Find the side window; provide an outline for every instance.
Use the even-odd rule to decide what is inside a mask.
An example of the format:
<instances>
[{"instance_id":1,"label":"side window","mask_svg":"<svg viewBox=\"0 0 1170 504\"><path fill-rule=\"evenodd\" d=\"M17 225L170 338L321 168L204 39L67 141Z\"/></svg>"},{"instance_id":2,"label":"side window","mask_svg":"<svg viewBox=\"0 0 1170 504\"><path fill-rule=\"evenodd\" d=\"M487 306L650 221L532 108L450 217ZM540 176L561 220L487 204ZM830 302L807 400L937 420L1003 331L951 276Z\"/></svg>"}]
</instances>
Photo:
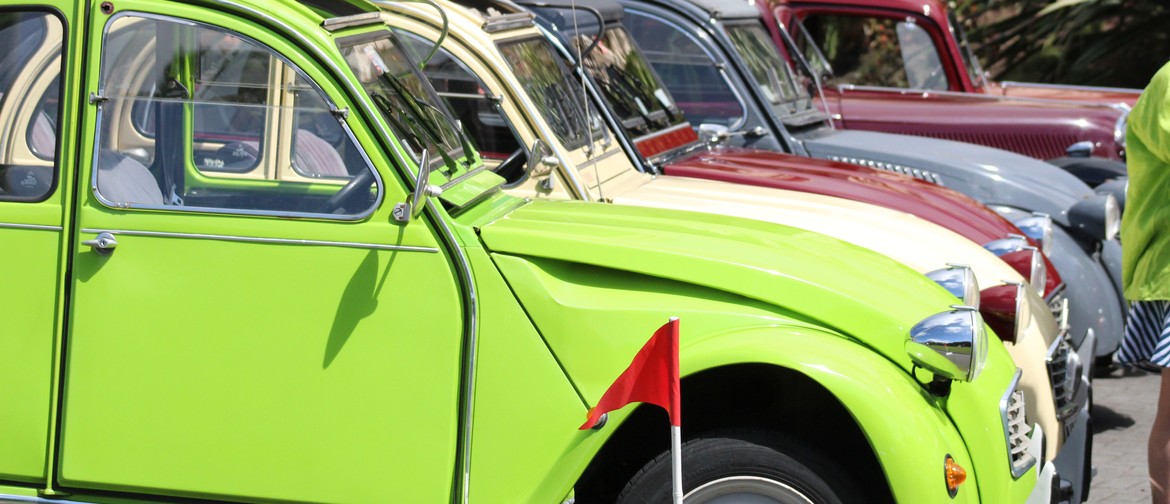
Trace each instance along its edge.
<instances>
[{"instance_id":1,"label":"side window","mask_svg":"<svg viewBox=\"0 0 1170 504\"><path fill-rule=\"evenodd\" d=\"M321 92L307 76L271 50L243 36L199 23L118 15L107 26L98 92L103 96L94 172L97 194L108 204L182 207L195 210L323 214L357 217L371 211L377 199L376 179L370 165Z\"/></svg>"},{"instance_id":2,"label":"side window","mask_svg":"<svg viewBox=\"0 0 1170 504\"><path fill-rule=\"evenodd\" d=\"M688 120L693 124L711 123L733 127L741 121L745 113L737 95L716 67L706 51L682 29L656 17L627 10L624 24L644 53L647 59L661 78Z\"/></svg>"},{"instance_id":3,"label":"side window","mask_svg":"<svg viewBox=\"0 0 1170 504\"><path fill-rule=\"evenodd\" d=\"M920 27L911 19L898 20L894 19L838 15L811 15L803 23L833 68L835 83L903 88L943 90L949 85L936 48L928 32Z\"/></svg>"},{"instance_id":4,"label":"side window","mask_svg":"<svg viewBox=\"0 0 1170 504\"><path fill-rule=\"evenodd\" d=\"M52 191L57 172L56 154L63 27L59 19L46 13L24 12L0 12L0 46L5 48L0 55L0 127L3 133L0 137L0 201L41 201Z\"/></svg>"},{"instance_id":5,"label":"side window","mask_svg":"<svg viewBox=\"0 0 1170 504\"><path fill-rule=\"evenodd\" d=\"M510 124L497 105L488 95L480 80L448 51L440 48L426 64L422 71L456 118L486 161L501 161L523 147ZM421 61L433 46L431 42L409 33L395 30L401 35L400 39L409 56L416 61Z\"/></svg>"}]
</instances>

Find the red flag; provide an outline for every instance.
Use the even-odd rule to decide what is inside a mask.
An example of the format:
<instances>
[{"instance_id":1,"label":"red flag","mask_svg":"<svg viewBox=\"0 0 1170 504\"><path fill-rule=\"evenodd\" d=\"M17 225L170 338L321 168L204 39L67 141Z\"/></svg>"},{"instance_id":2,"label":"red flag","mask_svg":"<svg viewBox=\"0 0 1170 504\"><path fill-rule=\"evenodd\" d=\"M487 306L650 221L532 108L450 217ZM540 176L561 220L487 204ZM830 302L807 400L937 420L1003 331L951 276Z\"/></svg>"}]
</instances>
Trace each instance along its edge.
<instances>
[{"instance_id":1,"label":"red flag","mask_svg":"<svg viewBox=\"0 0 1170 504\"><path fill-rule=\"evenodd\" d=\"M595 407L590 409L586 423L581 426L580 431L593 427L604 413L618 409L632 402L643 402L657 405L667 410L672 426L680 426L679 343L679 323L677 318L672 318L669 322L659 328L637 354L630 365L605 392Z\"/></svg>"}]
</instances>

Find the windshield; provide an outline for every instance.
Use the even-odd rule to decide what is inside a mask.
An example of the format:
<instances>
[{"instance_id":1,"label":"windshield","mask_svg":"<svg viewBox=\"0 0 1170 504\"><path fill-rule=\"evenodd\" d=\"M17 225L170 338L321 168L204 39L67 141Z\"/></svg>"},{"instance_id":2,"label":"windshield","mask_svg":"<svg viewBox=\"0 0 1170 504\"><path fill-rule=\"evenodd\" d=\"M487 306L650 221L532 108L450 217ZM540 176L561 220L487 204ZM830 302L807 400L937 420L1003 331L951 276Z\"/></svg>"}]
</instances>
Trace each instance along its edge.
<instances>
[{"instance_id":1,"label":"windshield","mask_svg":"<svg viewBox=\"0 0 1170 504\"><path fill-rule=\"evenodd\" d=\"M451 169L455 168L453 160L463 156L461 137L453 128L452 124L433 89L419 73L416 67L407 56L398 40L391 32L387 31L374 38L364 37L356 42L341 47L342 53L350 67L392 128L400 141L415 161L420 161L423 149L430 146L438 149L433 158L434 162L445 162Z\"/></svg>"},{"instance_id":2,"label":"windshield","mask_svg":"<svg viewBox=\"0 0 1170 504\"><path fill-rule=\"evenodd\" d=\"M594 112L587 116L585 110L589 105L580 83L570 78L567 70L554 54L544 38L533 38L524 40L499 43L499 49L526 92L534 102L560 142L568 149L575 149L600 140L604 134L601 121Z\"/></svg>"},{"instance_id":3,"label":"windshield","mask_svg":"<svg viewBox=\"0 0 1170 504\"><path fill-rule=\"evenodd\" d=\"M626 131L634 138L665 130L687 122L682 113L663 87L624 27L618 26L607 28L595 49L588 54L584 67L597 84L613 108ZM583 50L591 44L592 38L582 35L573 38L573 50Z\"/></svg>"},{"instance_id":4,"label":"windshield","mask_svg":"<svg viewBox=\"0 0 1170 504\"><path fill-rule=\"evenodd\" d=\"M973 85L978 86L985 86L984 73L976 56L970 45L964 29L961 23L960 24L953 12L948 12L948 21L959 45L960 53L966 70Z\"/></svg>"},{"instance_id":5,"label":"windshield","mask_svg":"<svg viewBox=\"0 0 1170 504\"><path fill-rule=\"evenodd\" d=\"M815 88L815 83L811 79L798 77L793 74L792 69L782 58L775 45L759 23L749 24L732 24L725 27L728 34L739 55L745 62L755 82L775 113L786 123L790 123L799 118L798 123L803 124L821 119L808 88ZM808 120L803 117L811 113L816 116Z\"/></svg>"}]
</instances>

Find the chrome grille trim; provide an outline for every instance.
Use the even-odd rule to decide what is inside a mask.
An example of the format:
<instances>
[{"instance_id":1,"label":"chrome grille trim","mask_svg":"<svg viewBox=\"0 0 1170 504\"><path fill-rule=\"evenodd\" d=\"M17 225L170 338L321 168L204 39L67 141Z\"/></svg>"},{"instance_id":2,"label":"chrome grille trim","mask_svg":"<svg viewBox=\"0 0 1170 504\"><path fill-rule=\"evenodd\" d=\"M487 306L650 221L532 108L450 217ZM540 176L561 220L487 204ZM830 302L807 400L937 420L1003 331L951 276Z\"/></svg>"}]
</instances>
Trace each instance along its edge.
<instances>
[{"instance_id":1,"label":"chrome grille trim","mask_svg":"<svg viewBox=\"0 0 1170 504\"><path fill-rule=\"evenodd\" d=\"M1073 349L1066 330L1062 330L1059 336L1047 350L1046 363L1052 387L1057 416L1067 430L1071 427L1072 421L1079 409L1076 399L1076 394L1083 368L1079 358Z\"/></svg>"},{"instance_id":2,"label":"chrome grille trim","mask_svg":"<svg viewBox=\"0 0 1170 504\"><path fill-rule=\"evenodd\" d=\"M898 164L853 157L847 157L835 155L829 155L828 159L832 161L849 163L902 174L941 186L945 185L942 180L941 176L936 173L926 170L913 168Z\"/></svg>"},{"instance_id":3,"label":"chrome grille trim","mask_svg":"<svg viewBox=\"0 0 1170 504\"><path fill-rule=\"evenodd\" d=\"M1062 283L1047 297L1046 302L1054 318L1063 330L1064 326L1066 311L1066 299L1065 295L1066 285Z\"/></svg>"},{"instance_id":4,"label":"chrome grille trim","mask_svg":"<svg viewBox=\"0 0 1170 504\"><path fill-rule=\"evenodd\" d=\"M1009 387L1005 392L1000 401L999 407L1003 424L1010 470L1013 478L1017 479L1029 470L1037 461L1035 457L1028 453L1031 429L1027 421L1025 413L1025 398L1023 392L1017 389L1022 371L1017 369Z\"/></svg>"}]
</instances>

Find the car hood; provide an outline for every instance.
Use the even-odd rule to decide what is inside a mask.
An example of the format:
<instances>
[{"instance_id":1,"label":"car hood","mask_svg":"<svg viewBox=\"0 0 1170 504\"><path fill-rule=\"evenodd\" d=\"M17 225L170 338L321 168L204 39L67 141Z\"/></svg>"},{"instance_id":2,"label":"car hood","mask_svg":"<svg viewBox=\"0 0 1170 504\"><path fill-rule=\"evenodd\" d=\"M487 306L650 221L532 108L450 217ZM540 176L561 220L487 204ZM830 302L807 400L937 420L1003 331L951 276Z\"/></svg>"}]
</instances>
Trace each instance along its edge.
<instances>
[{"instance_id":1,"label":"car hood","mask_svg":"<svg viewBox=\"0 0 1170 504\"><path fill-rule=\"evenodd\" d=\"M920 274L887 257L821 234L760 221L709 214L586 202L538 201L524 206L479 229L481 240L493 254L504 254L561 261L657 277L731 293L774 306L781 313L794 314L865 342L896 362L908 363L904 347L909 329L921 319L947 309L955 298Z\"/></svg>"},{"instance_id":2,"label":"car hood","mask_svg":"<svg viewBox=\"0 0 1170 504\"><path fill-rule=\"evenodd\" d=\"M701 178L814 193L864 202L912 214L952 230L979 244L1020 232L1010 222L971 198L935 184L897 174L851 164L762 150L741 148L723 148L703 152L674 161L663 168L665 175Z\"/></svg>"},{"instance_id":3,"label":"car hood","mask_svg":"<svg viewBox=\"0 0 1170 504\"><path fill-rule=\"evenodd\" d=\"M865 203L817 194L682 177L659 177L637 189L612 198L614 203L647 207L697 211L766 221L822 233L882 254L898 261L921 273L944 268L952 262L970 265L982 286L997 285L1006 280L1025 281L1016 271L983 247L949 230L909 214Z\"/></svg>"},{"instance_id":4,"label":"car hood","mask_svg":"<svg viewBox=\"0 0 1170 504\"><path fill-rule=\"evenodd\" d=\"M862 131L836 131L831 134L805 140L805 146L814 157L854 161L896 164L937 174L945 186L955 189L987 205L1005 205L1051 215L1055 222L1068 225L1067 211L1074 204L1093 195L1092 189L1071 174L1053 165L1007 151L953 141Z\"/></svg>"}]
</instances>

